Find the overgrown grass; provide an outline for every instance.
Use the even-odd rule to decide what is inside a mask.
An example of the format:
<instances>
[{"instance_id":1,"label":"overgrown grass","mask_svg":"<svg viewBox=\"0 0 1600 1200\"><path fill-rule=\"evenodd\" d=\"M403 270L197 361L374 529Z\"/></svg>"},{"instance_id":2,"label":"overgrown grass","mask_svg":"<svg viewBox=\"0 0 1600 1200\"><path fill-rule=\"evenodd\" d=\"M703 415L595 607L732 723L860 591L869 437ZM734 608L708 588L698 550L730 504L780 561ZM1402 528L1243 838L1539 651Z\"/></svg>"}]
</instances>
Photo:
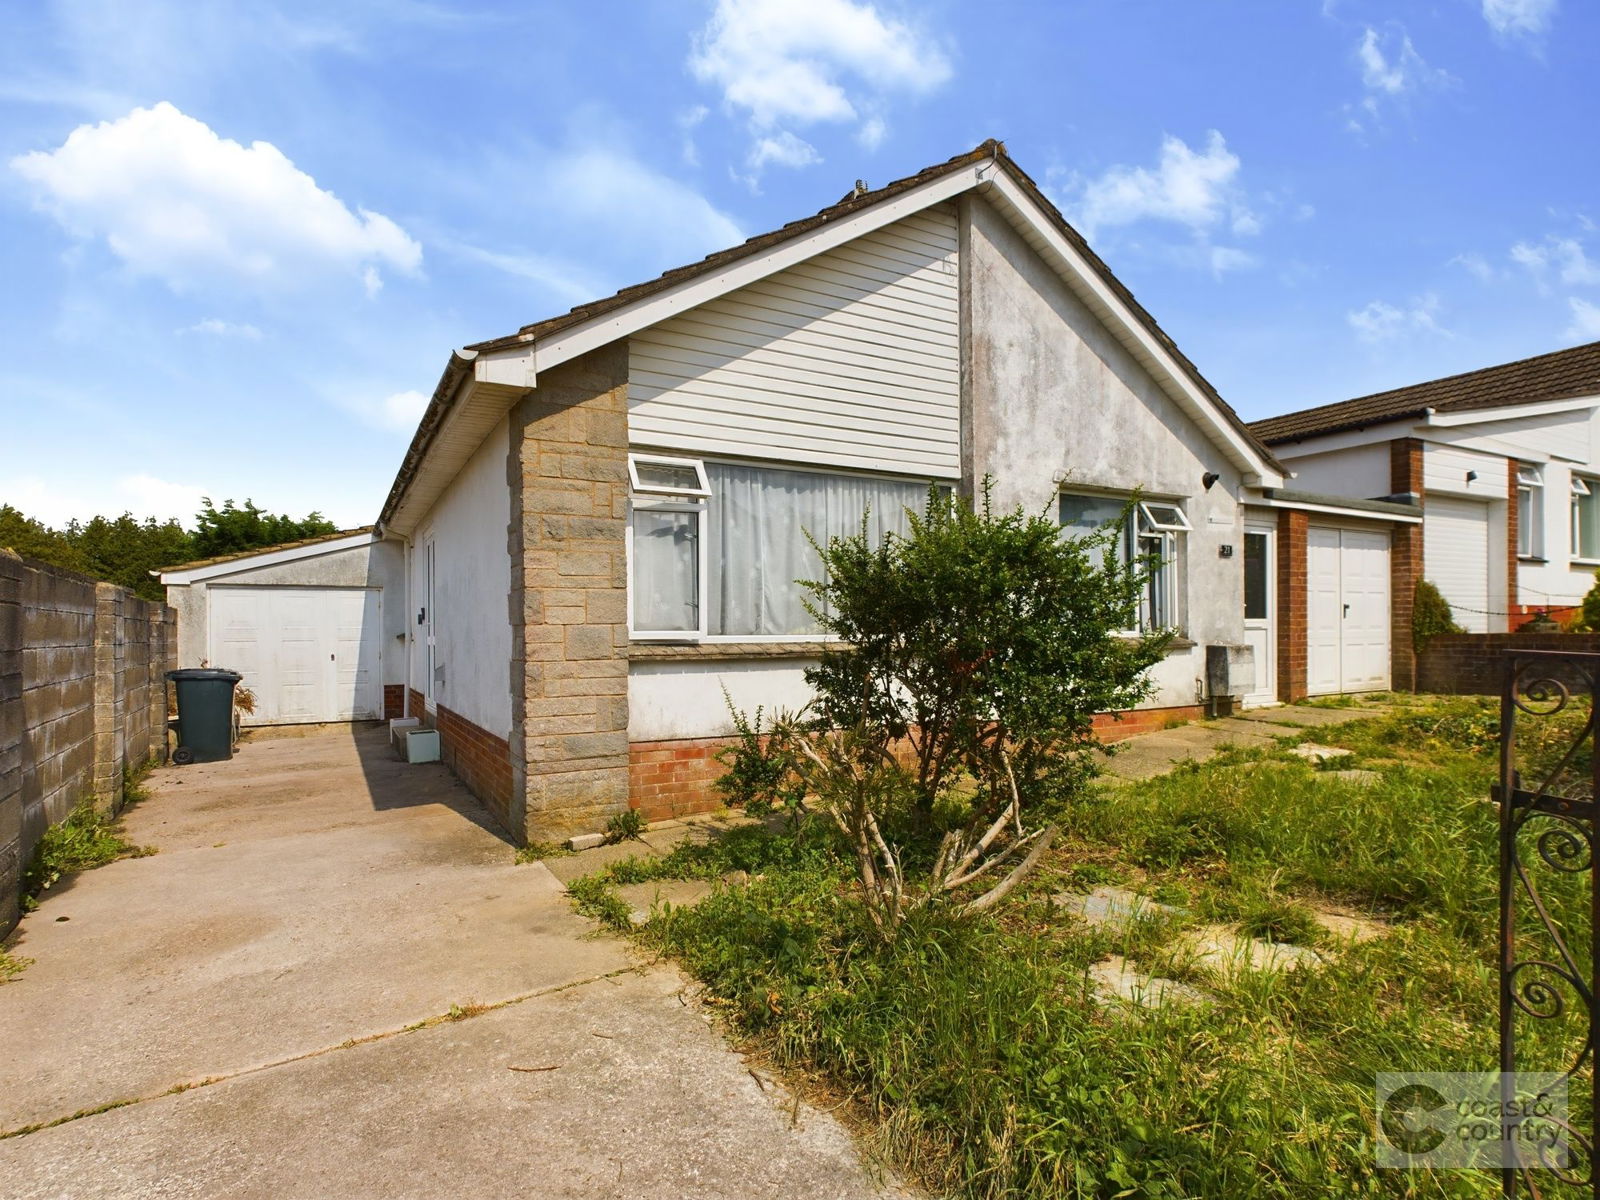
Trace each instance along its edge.
<instances>
[{"instance_id":1,"label":"overgrown grass","mask_svg":"<svg viewBox=\"0 0 1600 1200\"><path fill-rule=\"evenodd\" d=\"M8 982L20 975L28 966L32 965L33 960L22 956L13 954L0 948L0 985Z\"/></svg>"},{"instance_id":2,"label":"overgrown grass","mask_svg":"<svg viewBox=\"0 0 1600 1200\"><path fill-rule=\"evenodd\" d=\"M1071 810L1064 840L1025 897L993 916L962 920L941 909L918 913L890 948L878 944L850 890L848 865L821 821L803 821L792 836L758 827L660 859L627 860L572 886L582 907L625 928L627 915L611 886L640 879L750 871L749 886L717 889L697 906L661 913L639 935L692 971L736 1028L778 1064L827 1081L879 1152L937 1193L970 1196L1493 1196L1500 1181L1488 1173L1377 1170L1372 1136L1374 1077L1378 1072L1493 1069L1496 1057L1495 810L1485 801L1495 773L1493 706L1470 700L1418 706L1375 721L1315 730L1315 740L1350 747L1382 780L1369 788L1325 777L1278 751L1241 753L1136 786L1094 792ZM1291 972L1194 973L1174 951L1182 928L1201 922L1226 922L1256 936L1324 945L1325 966ZM1212 1002L1131 1014L1091 1000L1085 970L1111 952L1202 984ZM1078 929L1062 918L1050 894L1116 881L1186 910L1115 934ZM1387 935L1358 945L1330 944L1315 916L1333 902L1386 920ZM1557 1064L1575 1030L1555 1021L1530 1030L1529 1056ZM1576 891L1558 886L1546 898L1568 917L1581 908Z\"/></svg>"}]
</instances>

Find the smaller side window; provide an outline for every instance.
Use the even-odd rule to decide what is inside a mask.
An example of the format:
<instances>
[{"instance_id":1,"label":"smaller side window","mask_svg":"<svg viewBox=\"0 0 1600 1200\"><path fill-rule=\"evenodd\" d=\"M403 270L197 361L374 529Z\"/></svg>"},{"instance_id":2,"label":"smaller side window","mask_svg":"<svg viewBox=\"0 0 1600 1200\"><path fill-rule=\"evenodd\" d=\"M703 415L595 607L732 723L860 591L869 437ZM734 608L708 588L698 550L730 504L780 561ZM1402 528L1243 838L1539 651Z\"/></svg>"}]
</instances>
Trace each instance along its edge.
<instances>
[{"instance_id":1,"label":"smaller side window","mask_svg":"<svg viewBox=\"0 0 1600 1200\"><path fill-rule=\"evenodd\" d=\"M1600 561L1600 491L1595 480L1575 474L1571 478L1571 545L1573 557L1583 559Z\"/></svg>"},{"instance_id":2,"label":"smaller side window","mask_svg":"<svg viewBox=\"0 0 1600 1200\"><path fill-rule=\"evenodd\" d=\"M628 463L633 494L628 537L630 635L636 638L686 640L701 638L706 634L704 514L709 493L704 466L699 460L629 454Z\"/></svg>"},{"instance_id":3,"label":"smaller side window","mask_svg":"<svg viewBox=\"0 0 1600 1200\"><path fill-rule=\"evenodd\" d=\"M1541 468L1530 464L1520 464L1517 471L1518 493L1518 555L1523 558L1542 559L1544 555L1544 483Z\"/></svg>"}]
</instances>

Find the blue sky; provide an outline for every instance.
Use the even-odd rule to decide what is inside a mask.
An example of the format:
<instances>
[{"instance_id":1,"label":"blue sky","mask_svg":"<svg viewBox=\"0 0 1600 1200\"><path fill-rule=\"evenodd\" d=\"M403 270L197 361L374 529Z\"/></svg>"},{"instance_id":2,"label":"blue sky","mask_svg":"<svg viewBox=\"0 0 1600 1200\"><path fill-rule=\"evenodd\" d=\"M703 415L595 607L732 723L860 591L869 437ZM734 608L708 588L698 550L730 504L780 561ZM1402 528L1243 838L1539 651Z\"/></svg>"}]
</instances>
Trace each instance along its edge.
<instances>
[{"instance_id":1,"label":"blue sky","mask_svg":"<svg viewBox=\"0 0 1600 1200\"><path fill-rule=\"evenodd\" d=\"M594 0L578 3L7 0L0 19L0 498L54 522L99 511L191 515L202 493L364 524L376 515L420 409L452 347L503 333L834 202L860 177L877 185L999 136L1241 414L1251 419L1600 338L1599 8L1573 0L1061 0L1051 3L866 0Z\"/></svg>"}]
</instances>

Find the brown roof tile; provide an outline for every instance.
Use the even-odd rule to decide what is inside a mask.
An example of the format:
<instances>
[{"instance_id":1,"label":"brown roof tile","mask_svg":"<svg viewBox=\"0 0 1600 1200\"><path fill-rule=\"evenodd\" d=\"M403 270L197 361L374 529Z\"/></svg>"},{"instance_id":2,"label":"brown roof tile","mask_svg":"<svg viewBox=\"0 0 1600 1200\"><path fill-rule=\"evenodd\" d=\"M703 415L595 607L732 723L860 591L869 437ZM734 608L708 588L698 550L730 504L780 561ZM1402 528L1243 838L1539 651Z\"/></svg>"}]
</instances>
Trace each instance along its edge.
<instances>
[{"instance_id":1,"label":"brown roof tile","mask_svg":"<svg viewBox=\"0 0 1600 1200\"><path fill-rule=\"evenodd\" d=\"M1600 395L1600 341L1542 355L1253 422L1249 428L1258 439L1271 445L1423 415L1427 411L1458 412Z\"/></svg>"}]
</instances>

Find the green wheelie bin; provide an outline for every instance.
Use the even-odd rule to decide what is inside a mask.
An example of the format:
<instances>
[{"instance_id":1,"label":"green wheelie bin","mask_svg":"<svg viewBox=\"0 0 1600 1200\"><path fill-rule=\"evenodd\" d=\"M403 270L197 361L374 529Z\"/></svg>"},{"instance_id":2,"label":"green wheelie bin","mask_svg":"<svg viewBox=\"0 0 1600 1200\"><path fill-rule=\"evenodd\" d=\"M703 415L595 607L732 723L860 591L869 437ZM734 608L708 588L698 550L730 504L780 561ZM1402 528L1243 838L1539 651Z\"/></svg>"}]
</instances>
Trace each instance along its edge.
<instances>
[{"instance_id":1,"label":"green wheelie bin","mask_svg":"<svg viewBox=\"0 0 1600 1200\"><path fill-rule=\"evenodd\" d=\"M190 668L171 671L165 677L174 683L178 713L178 745L172 753L172 763L180 765L231 759L233 750L233 728L234 688L243 677L235 671L211 668Z\"/></svg>"}]
</instances>

